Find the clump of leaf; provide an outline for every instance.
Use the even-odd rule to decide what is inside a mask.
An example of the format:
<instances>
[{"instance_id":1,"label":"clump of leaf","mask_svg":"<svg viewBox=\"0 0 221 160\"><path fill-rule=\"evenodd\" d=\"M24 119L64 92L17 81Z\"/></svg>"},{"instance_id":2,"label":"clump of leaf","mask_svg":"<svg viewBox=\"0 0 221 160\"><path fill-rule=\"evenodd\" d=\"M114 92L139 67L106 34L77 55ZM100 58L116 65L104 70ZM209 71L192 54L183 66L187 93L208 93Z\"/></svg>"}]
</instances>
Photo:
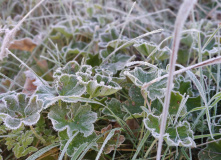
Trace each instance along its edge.
<instances>
[{"instance_id":1,"label":"clump of leaf","mask_svg":"<svg viewBox=\"0 0 221 160\"><path fill-rule=\"evenodd\" d=\"M97 113L91 111L91 106L89 105L81 105L81 103L71 103L73 104L62 103L62 105L60 105L56 103L52 106L48 115L49 118L52 122L53 126L56 131L62 131L66 129L67 129L67 133L70 137L71 136L73 131L79 131L79 132L84 134L85 138L86 137L92 134L94 130L94 124L93 124L97 119ZM59 113L58 111L59 108Z\"/></svg>"},{"instance_id":2,"label":"clump of leaf","mask_svg":"<svg viewBox=\"0 0 221 160\"><path fill-rule=\"evenodd\" d=\"M7 148L8 150L12 150L16 158L24 157L32 152L34 152L38 150L36 147L32 146L32 144L34 139L33 134L31 130L24 131L23 132L24 128L23 126L18 129L14 130L13 131L9 133L7 139L6 137L6 142Z\"/></svg>"},{"instance_id":3,"label":"clump of leaf","mask_svg":"<svg viewBox=\"0 0 221 160\"><path fill-rule=\"evenodd\" d=\"M37 96L29 97L25 94L21 93L17 93L19 94L5 96L3 99L4 105L1 105L0 112L0 114L5 116L3 120L4 120L5 125L9 128L14 129L18 129L22 124L29 125L33 125L37 123L40 117L40 113L42 109L43 105L42 101L37 99Z\"/></svg>"}]
</instances>

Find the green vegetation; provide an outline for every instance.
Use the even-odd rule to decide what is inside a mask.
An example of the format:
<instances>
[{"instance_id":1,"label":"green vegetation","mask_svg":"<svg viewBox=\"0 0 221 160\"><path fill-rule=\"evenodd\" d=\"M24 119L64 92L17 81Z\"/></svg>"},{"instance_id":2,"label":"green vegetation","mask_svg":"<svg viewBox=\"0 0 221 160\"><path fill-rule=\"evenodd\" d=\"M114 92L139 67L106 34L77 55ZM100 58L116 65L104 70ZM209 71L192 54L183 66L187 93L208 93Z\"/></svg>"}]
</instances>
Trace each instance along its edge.
<instances>
[{"instance_id":1,"label":"green vegetation","mask_svg":"<svg viewBox=\"0 0 221 160\"><path fill-rule=\"evenodd\" d=\"M40 0L24 1L0 0L0 98L0 159L9 160L22 159L33 160L78 160L82 159L99 160L126 160L163 159L180 160L184 159L215 160L221 160L221 87L220 24L219 24L221 4L218 0L200 0L194 4L194 1L188 0L184 2L173 0L137 0L135 4L132 0ZM189 6L185 7L185 3L190 2ZM164 140L161 148L161 140ZM183 9L186 13L181 13Z\"/></svg>"}]
</instances>

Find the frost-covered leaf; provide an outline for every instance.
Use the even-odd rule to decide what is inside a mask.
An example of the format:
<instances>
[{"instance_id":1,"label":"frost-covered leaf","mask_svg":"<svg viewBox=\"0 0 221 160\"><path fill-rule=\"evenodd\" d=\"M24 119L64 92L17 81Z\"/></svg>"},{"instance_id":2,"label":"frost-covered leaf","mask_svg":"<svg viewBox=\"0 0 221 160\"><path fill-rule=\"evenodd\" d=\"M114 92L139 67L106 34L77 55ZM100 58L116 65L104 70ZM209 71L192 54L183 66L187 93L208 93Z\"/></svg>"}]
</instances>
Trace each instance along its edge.
<instances>
[{"instance_id":1,"label":"frost-covered leaf","mask_svg":"<svg viewBox=\"0 0 221 160\"><path fill-rule=\"evenodd\" d=\"M182 122L179 122L177 125L173 126L167 126L164 136L165 141L166 141L169 146L178 146L191 147L195 147L196 145L193 139L193 132L190 127L190 124L186 121ZM149 114L148 114L146 119L144 119L144 122L146 129L150 131L155 138L159 138L160 130L160 122L161 118L160 116L156 116L151 113Z\"/></svg>"},{"instance_id":2,"label":"frost-covered leaf","mask_svg":"<svg viewBox=\"0 0 221 160\"><path fill-rule=\"evenodd\" d=\"M137 86L141 88L143 84L149 82L154 79L161 75L161 71L154 68L150 69L149 71L145 71L141 68L139 67L135 67L135 69L131 71L125 71L124 74L128 77L129 77L132 82ZM155 83L154 83L147 88L146 91L148 95L148 96L151 100L155 100L157 98L162 98L164 95L167 80L166 79L162 79L162 80Z\"/></svg>"},{"instance_id":3,"label":"frost-covered leaf","mask_svg":"<svg viewBox=\"0 0 221 160\"><path fill-rule=\"evenodd\" d=\"M70 29L63 25L55 25L57 26L52 26L53 30L59 32L63 35L68 38L72 37L74 35L70 32L71 30Z\"/></svg>"},{"instance_id":4,"label":"frost-covered leaf","mask_svg":"<svg viewBox=\"0 0 221 160\"><path fill-rule=\"evenodd\" d=\"M92 76L92 67L89 65L82 65L77 73L76 73L78 81L83 84L86 85L87 85L89 81L93 79Z\"/></svg>"},{"instance_id":5,"label":"frost-covered leaf","mask_svg":"<svg viewBox=\"0 0 221 160\"><path fill-rule=\"evenodd\" d=\"M146 56L149 56L151 54L153 54L149 57L151 57L152 60L164 60L169 58L171 51L168 47L160 48L155 44L153 42L149 43L145 42L141 42L137 44L134 44L134 47L142 54Z\"/></svg>"},{"instance_id":6,"label":"frost-covered leaf","mask_svg":"<svg viewBox=\"0 0 221 160\"><path fill-rule=\"evenodd\" d=\"M62 51L65 55L69 55L74 54L74 55L79 54L79 53L83 55L84 55L88 53L84 51L84 49L87 45L87 43L80 41L76 41L78 42L74 42L72 45L63 47L62 50Z\"/></svg>"},{"instance_id":7,"label":"frost-covered leaf","mask_svg":"<svg viewBox=\"0 0 221 160\"><path fill-rule=\"evenodd\" d=\"M17 93L14 91L8 91L10 92L2 93L0 95L0 100L1 100L5 97L9 95L15 95Z\"/></svg>"},{"instance_id":8,"label":"frost-covered leaf","mask_svg":"<svg viewBox=\"0 0 221 160\"><path fill-rule=\"evenodd\" d=\"M60 96L76 96L80 97L86 90L85 86L82 84L80 84L77 78L78 77L74 75L62 74L58 79L56 83L56 87L57 91L58 92Z\"/></svg>"},{"instance_id":9,"label":"frost-covered leaf","mask_svg":"<svg viewBox=\"0 0 221 160\"><path fill-rule=\"evenodd\" d=\"M100 34L100 38L99 36L100 42L98 43L100 47L105 48L106 48L110 47L115 48L118 43L118 46L120 46L128 42L129 40L126 36L122 36L121 39L118 39L119 35L119 33L116 28L113 28L108 31L110 32ZM129 43L122 48L125 48L133 44L135 42L130 42L132 43Z\"/></svg>"},{"instance_id":10,"label":"frost-covered leaf","mask_svg":"<svg viewBox=\"0 0 221 160\"><path fill-rule=\"evenodd\" d=\"M146 119L143 120L144 123L146 128L147 128L147 130L151 131L152 135L157 138L159 137L160 129L160 116L156 116L152 114L148 114Z\"/></svg>"},{"instance_id":11,"label":"frost-covered leaf","mask_svg":"<svg viewBox=\"0 0 221 160\"><path fill-rule=\"evenodd\" d=\"M91 111L91 107L89 105L83 106L79 103L71 104L62 103L62 106L60 106L57 104L56 104L52 106L48 115L49 118L52 122L53 126L56 131L62 131L66 129L67 127L67 131L69 136L71 135L73 131L78 131L84 134L85 138L86 137L92 134L94 129L94 125L93 124L96 120L97 119L97 115L96 113ZM59 113L58 111L59 108Z\"/></svg>"},{"instance_id":12,"label":"frost-covered leaf","mask_svg":"<svg viewBox=\"0 0 221 160\"><path fill-rule=\"evenodd\" d=\"M95 55L91 54L88 54L88 59L86 61L87 64L93 67L95 66L99 66L101 62L101 59L99 58L99 54L93 54Z\"/></svg>"},{"instance_id":13,"label":"frost-covered leaf","mask_svg":"<svg viewBox=\"0 0 221 160\"><path fill-rule=\"evenodd\" d=\"M41 111L43 106L43 102L41 100L37 100L37 96L31 97L31 98L26 95L22 93L19 93L15 95L10 95L3 98L4 106L0 106L3 107L5 107L0 109L1 113L0 114L6 115L5 119L4 117L4 122L7 127L12 129L16 129L20 127L22 124L23 123L26 125L32 125L36 124L40 117L40 111Z\"/></svg>"},{"instance_id":14,"label":"frost-covered leaf","mask_svg":"<svg viewBox=\"0 0 221 160\"><path fill-rule=\"evenodd\" d=\"M176 115L180 107L181 102L183 98L183 96L178 92L173 92L172 90L171 95L171 96L169 108L169 114L172 115ZM183 114L187 113L186 112L186 107L184 107L181 112Z\"/></svg>"},{"instance_id":15,"label":"frost-covered leaf","mask_svg":"<svg viewBox=\"0 0 221 160\"><path fill-rule=\"evenodd\" d=\"M114 51L114 49L112 48L105 48L107 49L102 49L99 51L99 55L103 61L109 54L112 54L110 53Z\"/></svg>"},{"instance_id":16,"label":"frost-covered leaf","mask_svg":"<svg viewBox=\"0 0 221 160\"><path fill-rule=\"evenodd\" d=\"M110 95L117 92L117 91L121 89L121 88L117 83L113 82L111 77L104 76L99 74L97 74L92 78L94 79L90 81L87 86L87 90L88 94L90 94L91 97L105 96Z\"/></svg>"},{"instance_id":17,"label":"frost-covered leaf","mask_svg":"<svg viewBox=\"0 0 221 160\"><path fill-rule=\"evenodd\" d=\"M189 95L192 95L193 94L191 90L192 87L191 82L190 80L185 80L185 78L181 75L179 75L175 80L175 82L173 90L178 91L183 95L185 93Z\"/></svg>"},{"instance_id":18,"label":"frost-covered leaf","mask_svg":"<svg viewBox=\"0 0 221 160\"><path fill-rule=\"evenodd\" d=\"M126 119L135 118L133 117L140 118L138 117L143 115L141 113L144 111L140 107L144 105L144 99L141 93L141 92L140 88L139 88L134 85L132 85L129 90L129 93L130 99L129 99L123 103L124 107L123 108L123 112L124 110L127 114L125 115L125 119Z\"/></svg>"},{"instance_id":19,"label":"frost-covered leaf","mask_svg":"<svg viewBox=\"0 0 221 160\"><path fill-rule=\"evenodd\" d=\"M160 81L154 83L147 88L146 92L147 92L149 97L151 100L155 100L156 98L160 98L164 97L166 87L167 79L165 78Z\"/></svg>"},{"instance_id":20,"label":"frost-covered leaf","mask_svg":"<svg viewBox=\"0 0 221 160\"><path fill-rule=\"evenodd\" d=\"M163 101L157 98L157 100L156 98L153 102L152 100L151 107L151 111L155 114L153 115L158 115L158 116L162 113L163 109Z\"/></svg>"},{"instance_id":21,"label":"frost-covered leaf","mask_svg":"<svg viewBox=\"0 0 221 160\"><path fill-rule=\"evenodd\" d=\"M132 85L129 90L129 94L130 98L124 102L120 102L120 101L114 98L113 97L110 101L106 101L107 107L118 117L122 119L130 119L135 117L138 118L142 116L142 113L143 111L140 106L143 106L144 104L144 100L142 96L139 88L134 85ZM102 112L106 115L113 116L113 114L106 108L104 108Z\"/></svg>"},{"instance_id":22,"label":"frost-covered leaf","mask_svg":"<svg viewBox=\"0 0 221 160\"><path fill-rule=\"evenodd\" d=\"M177 146L192 147L196 147L196 145L194 141L193 132L190 127L190 124L186 121L180 123L174 127L168 127L166 131L167 134L164 139L166 139L165 140L169 146Z\"/></svg>"},{"instance_id":23,"label":"frost-covered leaf","mask_svg":"<svg viewBox=\"0 0 221 160\"><path fill-rule=\"evenodd\" d=\"M189 33L184 34L182 36L181 43L182 43L190 47L191 47L192 44L194 40L193 34Z\"/></svg>"},{"instance_id":24,"label":"frost-covered leaf","mask_svg":"<svg viewBox=\"0 0 221 160\"><path fill-rule=\"evenodd\" d=\"M114 98L113 97L110 101L106 102L108 108L118 117L122 119L124 119L122 118L126 115L125 114L122 110L122 105L120 101ZM107 108L105 108L102 110L103 114L110 116L114 116L113 115Z\"/></svg>"},{"instance_id":25,"label":"frost-covered leaf","mask_svg":"<svg viewBox=\"0 0 221 160\"><path fill-rule=\"evenodd\" d=\"M37 94L38 99L42 100L43 102L43 108L45 109L49 107L49 106L55 102L53 99L54 98L58 95L58 94L55 88L53 87L48 86L44 85L42 85L38 87L35 93L36 96Z\"/></svg>"},{"instance_id":26,"label":"frost-covered leaf","mask_svg":"<svg viewBox=\"0 0 221 160\"><path fill-rule=\"evenodd\" d=\"M208 143L206 148L203 149L199 152L198 157L201 160L220 160L221 158L221 142L219 139L219 141L211 143ZM211 139L207 141L209 142L213 140L211 140Z\"/></svg>"},{"instance_id":27,"label":"frost-covered leaf","mask_svg":"<svg viewBox=\"0 0 221 160\"><path fill-rule=\"evenodd\" d=\"M189 97L186 103L187 112L189 112L194 109L198 107L201 107L201 97L199 96L195 97ZM200 111L196 111L194 112L193 112L189 114L188 115L188 120L193 121L197 118L198 114ZM202 124L201 122L200 124Z\"/></svg>"},{"instance_id":28,"label":"frost-covered leaf","mask_svg":"<svg viewBox=\"0 0 221 160\"><path fill-rule=\"evenodd\" d=\"M117 54L113 56L112 56L108 63L103 65L102 66L103 69L106 69L114 73L115 75L117 72L118 71L124 69L124 68L128 62L129 62L135 57L133 57L126 55L121 54Z\"/></svg>"},{"instance_id":29,"label":"frost-covered leaf","mask_svg":"<svg viewBox=\"0 0 221 160\"><path fill-rule=\"evenodd\" d=\"M73 139L70 143L67 149L66 153L70 156L72 156L77 149L82 145L86 143L86 144L89 143L96 138L96 134L94 133L93 133L87 137L86 136L85 138L83 133L78 133ZM61 145L60 149L63 150L63 149L65 145L69 139L70 138L67 133L67 132L66 128L65 130L61 131L58 133ZM94 143L93 146L96 146L96 143Z\"/></svg>"},{"instance_id":30,"label":"frost-covered leaf","mask_svg":"<svg viewBox=\"0 0 221 160\"><path fill-rule=\"evenodd\" d=\"M131 71L125 71L124 74L129 77L134 84L139 87L143 87L142 86L145 82L149 82L157 77L158 73L156 69L152 69L149 71L148 72L143 70L143 69L139 67L135 67L135 69Z\"/></svg>"},{"instance_id":31,"label":"frost-covered leaf","mask_svg":"<svg viewBox=\"0 0 221 160\"><path fill-rule=\"evenodd\" d=\"M78 62L74 61L69 61L64 67L60 68L59 68L54 72L53 77L56 77L61 76L61 75L66 73L67 74L71 74L75 75L77 71L78 72L80 68L80 64L79 66Z\"/></svg>"}]
</instances>

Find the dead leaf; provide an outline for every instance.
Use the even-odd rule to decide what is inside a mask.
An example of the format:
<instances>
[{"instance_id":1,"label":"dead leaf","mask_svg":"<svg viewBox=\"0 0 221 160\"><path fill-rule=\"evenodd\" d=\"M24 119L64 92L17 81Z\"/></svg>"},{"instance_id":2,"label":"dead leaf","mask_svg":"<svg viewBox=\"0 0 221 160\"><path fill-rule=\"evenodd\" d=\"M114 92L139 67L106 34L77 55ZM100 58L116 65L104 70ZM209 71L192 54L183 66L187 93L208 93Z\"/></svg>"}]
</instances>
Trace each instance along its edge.
<instances>
[{"instance_id":1,"label":"dead leaf","mask_svg":"<svg viewBox=\"0 0 221 160\"><path fill-rule=\"evenodd\" d=\"M108 141L103 150L105 154L109 154L111 151L116 150L114 149L120 147L120 145L125 141L125 137L122 135L120 135L120 131L118 130L119 131L115 131L115 133L113 137ZM108 126L100 130L102 131L99 133L105 133L103 137L100 138L97 142L99 147L101 147L107 136L112 129L112 125L110 123ZM116 146L117 144L117 147Z\"/></svg>"},{"instance_id":2,"label":"dead leaf","mask_svg":"<svg viewBox=\"0 0 221 160\"><path fill-rule=\"evenodd\" d=\"M34 73L28 70L29 71L26 71L24 72L26 76L26 78L23 90L22 92L30 96L34 93L37 87L38 86L42 84L42 82L38 79Z\"/></svg>"},{"instance_id":3,"label":"dead leaf","mask_svg":"<svg viewBox=\"0 0 221 160\"><path fill-rule=\"evenodd\" d=\"M137 119L129 119L125 121L127 122L126 123L130 128L133 132L135 137L137 137L139 133L138 130L140 127L140 126Z\"/></svg>"},{"instance_id":4,"label":"dead leaf","mask_svg":"<svg viewBox=\"0 0 221 160\"><path fill-rule=\"evenodd\" d=\"M10 44L9 49L17 49L19 50L32 52L33 50L37 45L34 41L29 38L22 38L24 39L16 40L15 40Z\"/></svg>"},{"instance_id":5,"label":"dead leaf","mask_svg":"<svg viewBox=\"0 0 221 160\"><path fill-rule=\"evenodd\" d=\"M11 81L7 79L2 79L0 83L1 83L3 87L0 87L0 93L4 93L7 92L7 88L9 88L11 84ZM4 87L6 88L3 88Z\"/></svg>"},{"instance_id":6,"label":"dead leaf","mask_svg":"<svg viewBox=\"0 0 221 160\"><path fill-rule=\"evenodd\" d=\"M133 132L135 137L138 137L139 135L139 131L138 131L140 127L140 125L137 119L129 119L125 121L127 122L126 123L128 126L132 131ZM114 128L116 128L121 127L118 122L115 122L114 124ZM126 127L123 129L128 130L128 128Z\"/></svg>"},{"instance_id":7,"label":"dead leaf","mask_svg":"<svg viewBox=\"0 0 221 160\"><path fill-rule=\"evenodd\" d=\"M47 60L38 60L35 56L34 58L38 67L40 67L40 69L42 69L45 73L48 69L48 65Z\"/></svg>"}]
</instances>

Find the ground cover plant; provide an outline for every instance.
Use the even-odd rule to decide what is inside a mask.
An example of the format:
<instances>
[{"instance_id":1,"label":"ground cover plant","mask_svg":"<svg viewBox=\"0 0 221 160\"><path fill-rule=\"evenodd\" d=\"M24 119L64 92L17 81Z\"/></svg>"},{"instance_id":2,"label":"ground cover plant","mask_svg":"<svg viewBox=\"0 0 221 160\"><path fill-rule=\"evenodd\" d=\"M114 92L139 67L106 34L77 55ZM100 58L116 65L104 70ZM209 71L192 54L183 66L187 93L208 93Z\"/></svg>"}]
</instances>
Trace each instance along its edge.
<instances>
[{"instance_id":1,"label":"ground cover plant","mask_svg":"<svg viewBox=\"0 0 221 160\"><path fill-rule=\"evenodd\" d=\"M82 159L99 160L173 159L182 159L217 160L221 159L221 116L220 65L221 61L220 50L220 24L221 2L217 0L187 0L183 1L143 0L132 1L108 0L43 0L23 1L1 0L0 25L0 72L0 159L9 160L15 159L40 160L78 160Z\"/></svg>"}]
</instances>

